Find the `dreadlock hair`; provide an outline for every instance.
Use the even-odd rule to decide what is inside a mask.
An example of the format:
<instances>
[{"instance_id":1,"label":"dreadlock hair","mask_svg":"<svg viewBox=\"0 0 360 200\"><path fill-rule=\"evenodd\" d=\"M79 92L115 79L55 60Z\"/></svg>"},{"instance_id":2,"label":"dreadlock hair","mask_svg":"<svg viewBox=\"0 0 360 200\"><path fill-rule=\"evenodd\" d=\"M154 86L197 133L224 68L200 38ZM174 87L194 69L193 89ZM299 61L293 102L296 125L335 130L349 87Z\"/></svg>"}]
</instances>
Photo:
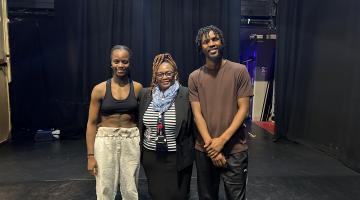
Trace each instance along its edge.
<instances>
[{"instance_id":1,"label":"dreadlock hair","mask_svg":"<svg viewBox=\"0 0 360 200\"><path fill-rule=\"evenodd\" d=\"M210 26L207 26L200 28L197 34L196 39L195 41L198 52L201 53L202 51L202 38L204 35L207 39L209 37L209 33L212 31L218 36L221 42L223 48L225 46L225 42L224 38L223 33L219 28L213 25L208 25Z\"/></svg>"},{"instance_id":2,"label":"dreadlock hair","mask_svg":"<svg viewBox=\"0 0 360 200\"><path fill-rule=\"evenodd\" d=\"M132 52L130 48L124 45L115 45L111 48L110 55L110 63L112 60L112 55L115 50L124 50L128 52L129 56L130 67L131 65ZM127 74L129 79L131 79L130 69L129 67L128 69ZM113 71L111 68L110 75L111 76L113 75Z\"/></svg>"},{"instance_id":3,"label":"dreadlock hair","mask_svg":"<svg viewBox=\"0 0 360 200\"><path fill-rule=\"evenodd\" d=\"M174 75L174 79L178 81L179 81L177 65L176 64L170 53L165 53L161 54L158 54L154 59L152 69L152 74L151 89L155 89L153 88L157 85L156 80L156 73L158 70L160 65L165 62L170 64L173 68L175 74Z\"/></svg>"}]
</instances>

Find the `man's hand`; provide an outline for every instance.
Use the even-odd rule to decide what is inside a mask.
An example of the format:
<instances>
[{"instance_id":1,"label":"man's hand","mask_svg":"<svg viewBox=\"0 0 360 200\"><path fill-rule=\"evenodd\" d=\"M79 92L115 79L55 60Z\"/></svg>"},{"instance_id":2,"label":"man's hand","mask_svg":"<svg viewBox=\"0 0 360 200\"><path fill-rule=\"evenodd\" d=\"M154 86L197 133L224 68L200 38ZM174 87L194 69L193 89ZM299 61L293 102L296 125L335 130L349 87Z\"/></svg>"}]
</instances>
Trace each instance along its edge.
<instances>
[{"instance_id":1,"label":"man's hand","mask_svg":"<svg viewBox=\"0 0 360 200\"><path fill-rule=\"evenodd\" d=\"M214 165L214 166L219 167L226 167L227 165L227 163L225 157L222 153L218 153L218 155L216 157L212 158L211 158Z\"/></svg>"},{"instance_id":2,"label":"man's hand","mask_svg":"<svg viewBox=\"0 0 360 200\"><path fill-rule=\"evenodd\" d=\"M215 138L213 138L210 143L205 143L204 147L209 156L212 158L217 156L217 154L219 154L223 148L226 142L223 138L219 137Z\"/></svg>"},{"instance_id":3,"label":"man's hand","mask_svg":"<svg viewBox=\"0 0 360 200\"><path fill-rule=\"evenodd\" d=\"M204 148L205 148L211 144L212 142L212 138L208 138L210 139L204 140Z\"/></svg>"}]
</instances>

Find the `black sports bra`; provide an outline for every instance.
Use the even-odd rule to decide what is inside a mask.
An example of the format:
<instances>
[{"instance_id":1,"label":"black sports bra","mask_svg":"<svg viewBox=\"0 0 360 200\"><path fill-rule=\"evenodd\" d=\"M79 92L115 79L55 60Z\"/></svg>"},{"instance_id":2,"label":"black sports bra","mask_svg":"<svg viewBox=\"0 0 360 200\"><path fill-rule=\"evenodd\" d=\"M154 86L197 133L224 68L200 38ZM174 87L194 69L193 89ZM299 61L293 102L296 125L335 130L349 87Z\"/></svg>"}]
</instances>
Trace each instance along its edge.
<instances>
[{"instance_id":1,"label":"black sports bra","mask_svg":"<svg viewBox=\"0 0 360 200\"><path fill-rule=\"evenodd\" d=\"M107 116L114 114L132 114L136 115L137 113L137 109L138 105L134 90L133 82L132 80L128 81L130 82L130 90L129 94L127 98L123 100L117 100L112 96L111 87L111 79L108 79L106 83L106 92L104 97L102 101L101 100L100 112L102 115Z\"/></svg>"}]
</instances>

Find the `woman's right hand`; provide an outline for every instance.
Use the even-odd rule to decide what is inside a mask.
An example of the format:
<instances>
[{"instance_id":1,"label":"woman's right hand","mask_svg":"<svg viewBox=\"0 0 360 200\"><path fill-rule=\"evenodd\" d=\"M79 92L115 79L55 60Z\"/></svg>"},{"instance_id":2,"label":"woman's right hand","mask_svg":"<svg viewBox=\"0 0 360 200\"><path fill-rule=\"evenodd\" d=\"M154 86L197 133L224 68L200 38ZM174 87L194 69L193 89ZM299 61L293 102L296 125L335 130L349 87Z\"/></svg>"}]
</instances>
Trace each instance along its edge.
<instances>
[{"instance_id":1,"label":"woman's right hand","mask_svg":"<svg viewBox=\"0 0 360 200\"><path fill-rule=\"evenodd\" d=\"M95 156L89 156L88 159L87 169L90 174L94 176L96 176L98 171L96 170L98 170L97 165L97 163L94 157Z\"/></svg>"}]
</instances>

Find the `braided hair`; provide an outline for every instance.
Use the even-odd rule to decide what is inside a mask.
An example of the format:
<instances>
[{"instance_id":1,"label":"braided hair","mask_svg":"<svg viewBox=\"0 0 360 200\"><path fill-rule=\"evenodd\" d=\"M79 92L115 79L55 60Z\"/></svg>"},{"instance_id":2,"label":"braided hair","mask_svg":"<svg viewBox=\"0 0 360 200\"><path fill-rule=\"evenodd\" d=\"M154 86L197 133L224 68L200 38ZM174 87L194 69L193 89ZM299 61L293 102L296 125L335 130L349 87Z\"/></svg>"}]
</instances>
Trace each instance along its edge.
<instances>
[{"instance_id":1,"label":"braided hair","mask_svg":"<svg viewBox=\"0 0 360 200\"><path fill-rule=\"evenodd\" d=\"M212 31L218 36L221 42L223 48L225 46L225 42L224 38L223 33L219 28L213 25L208 25L210 26L207 26L200 28L198 32L195 40L196 46L198 50L199 53L203 52L202 51L202 37L205 36L206 38L209 37L209 33Z\"/></svg>"},{"instance_id":2,"label":"braided hair","mask_svg":"<svg viewBox=\"0 0 360 200\"><path fill-rule=\"evenodd\" d=\"M160 65L165 62L170 64L173 68L175 74L174 75L174 79L178 81L179 80L178 75L178 71L177 66L175 62L170 53L165 53L161 54L158 54L154 59L152 69L152 76L151 87L153 90L156 85L157 85L156 80L156 73L158 70Z\"/></svg>"}]
</instances>

